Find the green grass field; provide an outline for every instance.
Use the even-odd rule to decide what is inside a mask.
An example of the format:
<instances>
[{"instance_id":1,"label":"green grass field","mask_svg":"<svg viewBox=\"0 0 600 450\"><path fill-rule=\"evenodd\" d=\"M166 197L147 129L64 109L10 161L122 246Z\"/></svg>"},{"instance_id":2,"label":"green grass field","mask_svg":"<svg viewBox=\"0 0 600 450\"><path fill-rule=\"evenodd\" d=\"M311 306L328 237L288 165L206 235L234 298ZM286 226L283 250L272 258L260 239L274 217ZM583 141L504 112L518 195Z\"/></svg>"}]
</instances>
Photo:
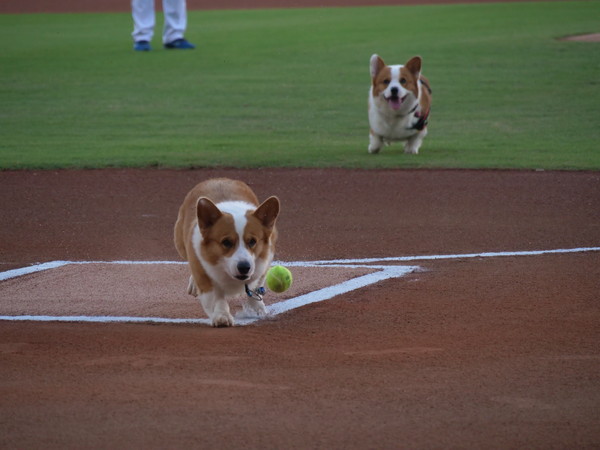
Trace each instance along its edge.
<instances>
[{"instance_id":1,"label":"green grass field","mask_svg":"<svg viewBox=\"0 0 600 450\"><path fill-rule=\"evenodd\" d=\"M217 166L256 167L372 167L600 169L600 44L558 41L560 36L600 31L600 2L505 3L470 5L263 10L237 11L190 11L187 37L199 47L195 51L165 51L160 46L161 17L153 44L154 52L134 53L130 37L132 25L129 14L76 14L0 15L0 36L4 44L0 52L0 169L159 166L163 167ZM374 51L391 63L401 63L420 53L434 92L434 106L426 139L419 155L403 155L400 143L383 149L381 155L369 155L366 107L369 78L368 60Z\"/></svg>"}]
</instances>

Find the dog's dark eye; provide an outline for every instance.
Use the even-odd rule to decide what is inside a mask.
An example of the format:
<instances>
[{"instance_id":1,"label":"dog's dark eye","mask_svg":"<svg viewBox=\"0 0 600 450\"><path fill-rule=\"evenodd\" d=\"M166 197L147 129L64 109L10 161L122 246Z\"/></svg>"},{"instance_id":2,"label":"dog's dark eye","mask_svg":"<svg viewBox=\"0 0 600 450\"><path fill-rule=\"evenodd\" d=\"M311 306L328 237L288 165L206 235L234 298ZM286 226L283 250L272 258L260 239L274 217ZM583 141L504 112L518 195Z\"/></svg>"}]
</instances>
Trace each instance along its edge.
<instances>
[{"instance_id":1,"label":"dog's dark eye","mask_svg":"<svg viewBox=\"0 0 600 450\"><path fill-rule=\"evenodd\" d=\"M388 85L390 84L391 80L389 79L384 79L383 82L383 84Z\"/></svg>"},{"instance_id":2,"label":"dog's dark eye","mask_svg":"<svg viewBox=\"0 0 600 450\"><path fill-rule=\"evenodd\" d=\"M247 244L249 248L253 248L255 247L257 243L256 239L252 238L248 240Z\"/></svg>"},{"instance_id":3,"label":"dog's dark eye","mask_svg":"<svg viewBox=\"0 0 600 450\"><path fill-rule=\"evenodd\" d=\"M221 244L225 249L229 249L233 248L234 244L230 239L227 238L222 240Z\"/></svg>"},{"instance_id":4,"label":"dog's dark eye","mask_svg":"<svg viewBox=\"0 0 600 450\"><path fill-rule=\"evenodd\" d=\"M400 81L401 84L404 85L408 82L407 81L405 78L401 78Z\"/></svg>"}]
</instances>

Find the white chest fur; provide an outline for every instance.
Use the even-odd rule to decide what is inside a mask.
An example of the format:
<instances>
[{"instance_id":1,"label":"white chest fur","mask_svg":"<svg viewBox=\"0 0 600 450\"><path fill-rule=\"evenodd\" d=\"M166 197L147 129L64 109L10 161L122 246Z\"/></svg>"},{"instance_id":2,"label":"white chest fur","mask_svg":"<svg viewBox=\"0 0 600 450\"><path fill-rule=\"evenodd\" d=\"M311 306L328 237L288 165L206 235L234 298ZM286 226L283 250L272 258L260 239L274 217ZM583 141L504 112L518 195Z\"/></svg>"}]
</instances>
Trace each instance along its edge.
<instances>
[{"instance_id":1,"label":"white chest fur","mask_svg":"<svg viewBox=\"0 0 600 450\"><path fill-rule=\"evenodd\" d=\"M415 116L414 112L405 114L397 114L389 108L386 102L379 98L374 98L370 90L369 95L369 121L371 130L385 141L397 141L406 140L417 134L420 130L413 128L413 124L418 120Z\"/></svg>"}]
</instances>

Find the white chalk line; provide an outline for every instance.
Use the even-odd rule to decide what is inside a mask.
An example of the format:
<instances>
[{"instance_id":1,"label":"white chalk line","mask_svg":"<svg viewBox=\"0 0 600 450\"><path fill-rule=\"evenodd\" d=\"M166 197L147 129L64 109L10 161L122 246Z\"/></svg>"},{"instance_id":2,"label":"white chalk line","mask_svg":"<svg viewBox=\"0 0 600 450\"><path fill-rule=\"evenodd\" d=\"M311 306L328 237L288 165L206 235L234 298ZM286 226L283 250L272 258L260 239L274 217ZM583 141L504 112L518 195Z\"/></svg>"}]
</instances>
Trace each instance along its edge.
<instances>
[{"instance_id":1,"label":"white chalk line","mask_svg":"<svg viewBox=\"0 0 600 450\"><path fill-rule=\"evenodd\" d=\"M324 301L345 293L353 291L390 278L399 278L419 269L419 266L374 265L377 262L381 263L432 260L504 257L536 256L540 255L591 252L600 251L600 247L580 247L576 248L528 251L498 252L489 252L462 254L350 259L284 262L278 261L273 263L290 267L326 267L363 268L378 269L378 271L355 278L268 306L268 317L272 317L306 305ZM157 323L186 324L210 324L209 319L200 319L116 316L47 316L23 315L21 316L0 316L0 320L11 321L76 322L111 323ZM0 273L0 281L68 265L108 264L121 265L182 265L186 262L164 261L54 261ZM236 325L247 325L262 319L241 315L236 318Z\"/></svg>"},{"instance_id":2,"label":"white chalk line","mask_svg":"<svg viewBox=\"0 0 600 450\"><path fill-rule=\"evenodd\" d=\"M196 319L178 318L145 317L125 316L59 316L37 315L23 315L19 316L0 316L0 320L5 321L26 321L49 322L71 322L104 323L159 323L182 324L203 324L210 325L209 319L200 318Z\"/></svg>"},{"instance_id":3,"label":"white chalk line","mask_svg":"<svg viewBox=\"0 0 600 450\"><path fill-rule=\"evenodd\" d=\"M420 261L433 260L467 259L474 258L512 257L531 256L572 253L593 252L600 251L600 247L577 247L579 248L526 251L500 252L489 252L462 254L431 255L415 256L393 257L374 258L346 259L334 260L338 264L367 264L372 263ZM310 264L315 265L330 265L333 261L321 260L311 261Z\"/></svg>"},{"instance_id":4,"label":"white chalk line","mask_svg":"<svg viewBox=\"0 0 600 450\"><path fill-rule=\"evenodd\" d=\"M71 262L65 261L54 261L45 263L38 264L22 268L5 271L0 273L0 281L2 281L21 276L60 267L70 263Z\"/></svg>"},{"instance_id":5,"label":"white chalk line","mask_svg":"<svg viewBox=\"0 0 600 450\"><path fill-rule=\"evenodd\" d=\"M417 270L418 266L390 266L379 271L348 280L344 282L280 302L273 304L269 306L269 314L274 315L280 314L306 305L319 302L330 299L336 296L353 291L384 280L392 278L399 278ZM362 266L366 268L371 266Z\"/></svg>"},{"instance_id":6,"label":"white chalk line","mask_svg":"<svg viewBox=\"0 0 600 450\"><path fill-rule=\"evenodd\" d=\"M92 265L97 264L120 265L183 265L187 264L186 262L172 261L53 261L50 262L38 264L22 268L6 271L0 273L0 281L25 275L69 265Z\"/></svg>"}]
</instances>

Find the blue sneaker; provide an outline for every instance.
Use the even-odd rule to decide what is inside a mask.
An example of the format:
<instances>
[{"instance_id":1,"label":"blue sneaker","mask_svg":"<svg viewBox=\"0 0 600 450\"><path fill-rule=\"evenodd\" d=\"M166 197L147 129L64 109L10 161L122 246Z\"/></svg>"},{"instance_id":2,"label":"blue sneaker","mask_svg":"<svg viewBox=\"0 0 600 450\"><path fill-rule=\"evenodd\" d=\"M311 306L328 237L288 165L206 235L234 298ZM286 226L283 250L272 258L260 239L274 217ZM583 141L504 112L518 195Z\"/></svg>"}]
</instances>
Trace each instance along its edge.
<instances>
[{"instance_id":1,"label":"blue sneaker","mask_svg":"<svg viewBox=\"0 0 600 450\"><path fill-rule=\"evenodd\" d=\"M135 42L134 46L134 50L137 51L150 51L151 49L150 43L147 41L141 40L143 41L139 41Z\"/></svg>"},{"instance_id":2,"label":"blue sneaker","mask_svg":"<svg viewBox=\"0 0 600 450\"><path fill-rule=\"evenodd\" d=\"M180 38L173 41L169 43L164 44L165 49L195 49L195 45L194 45L189 42L184 38Z\"/></svg>"}]
</instances>

